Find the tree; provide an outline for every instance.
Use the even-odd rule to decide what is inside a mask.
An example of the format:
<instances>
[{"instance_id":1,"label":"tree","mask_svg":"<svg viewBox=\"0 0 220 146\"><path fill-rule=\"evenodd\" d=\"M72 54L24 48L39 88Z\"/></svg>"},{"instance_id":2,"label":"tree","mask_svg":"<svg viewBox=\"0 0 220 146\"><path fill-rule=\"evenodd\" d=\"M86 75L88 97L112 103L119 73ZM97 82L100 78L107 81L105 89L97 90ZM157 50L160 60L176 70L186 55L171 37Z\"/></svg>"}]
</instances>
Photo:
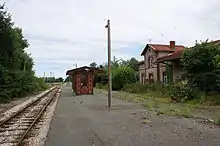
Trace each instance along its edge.
<instances>
[{"instance_id":1,"label":"tree","mask_svg":"<svg viewBox=\"0 0 220 146\"><path fill-rule=\"evenodd\" d=\"M113 89L118 90L122 88L126 83L132 83L136 82L139 78L138 69L138 62L134 57L128 60L118 59L114 56L114 58L112 62L111 60L112 74L112 79ZM104 85L108 83L108 64L106 63L102 64L104 65L99 65L98 68L100 68L104 71L102 73L95 75L94 80L94 84L97 83L103 84Z\"/></svg>"},{"instance_id":2,"label":"tree","mask_svg":"<svg viewBox=\"0 0 220 146\"><path fill-rule=\"evenodd\" d=\"M14 24L11 20L11 15L7 13L4 9L4 6L0 5L0 84L1 82L0 91L0 101L6 101L10 99L11 98L23 96L27 93L28 93L43 89L46 85L42 83L42 79L40 79L34 76L34 73L33 68L34 64L33 60L30 56L30 54L27 54L24 49L28 47L28 43L26 39L24 37L22 33L22 29L14 26Z\"/></svg>"},{"instance_id":3,"label":"tree","mask_svg":"<svg viewBox=\"0 0 220 146\"><path fill-rule=\"evenodd\" d=\"M70 80L70 76L67 76L64 81L65 82L69 82Z\"/></svg>"},{"instance_id":4,"label":"tree","mask_svg":"<svg viewBox=\"0 0 220 146\"><path fill-rule=\"evenodd\" d=\"M122 66L118 67L119 68L113 70L112 75L112 89L114 90L118 90L122 89L125 84L134 83L138 80L136 80L136 75L134 70L131 68L127 66Z\"/></svg>"},{"instance_id":5,"label":"tree","mask_svg":"<svg viewBox=\"0 0 220 146\"><path fill-rule=\"evenodd\" d=\"M63 82L65 80L61 77L60 77L56 79L56 82Z\"/></svg>"},{"instance_id":6,"label":"tree","mask_svg":"<svg viewBox=\"0 0 220 146\"><path fill-rule=\"evenodd\" d=\"M128 64L134 71L138 71L139 69L138 63L139 63L137 59L133 57L128 61Z\"/></svg>"},{"instance_id":7,"label":"tree","mask_svg":"<svg viewBox=\"0 0 220 146\"><path fill-rule=\"evenodd\" d=\"M94 68L98 67L97 66L96 62L92 62L90 65L90 67Z\"/></svg>"},{"instance_id":8,"label":"tree","mask_svg":"<svg viewBox=\"0 0 220 146\"><path fill-rule=\"evenodd\" d=\"M218 53L214 58L214 63L216 68L219 69L220 69L220 55Z\"/></svg>"},{"instance_id":9,"label":"tree","mask_svg":"<svg viewBox=\"0 0 220 146\"><path fill-rule=\"evenodd\" d=\"M188 81L189 85L193 87L197 87L207 92L211 90L216 90L220 76L219 65L220 61L219 57L220 53L219 46L213 43L208 42L208 40L200 43L196 43L194 47L186 49L184 52L181 60L185 74L184 74Z\"/></svg>"}]
</instances>

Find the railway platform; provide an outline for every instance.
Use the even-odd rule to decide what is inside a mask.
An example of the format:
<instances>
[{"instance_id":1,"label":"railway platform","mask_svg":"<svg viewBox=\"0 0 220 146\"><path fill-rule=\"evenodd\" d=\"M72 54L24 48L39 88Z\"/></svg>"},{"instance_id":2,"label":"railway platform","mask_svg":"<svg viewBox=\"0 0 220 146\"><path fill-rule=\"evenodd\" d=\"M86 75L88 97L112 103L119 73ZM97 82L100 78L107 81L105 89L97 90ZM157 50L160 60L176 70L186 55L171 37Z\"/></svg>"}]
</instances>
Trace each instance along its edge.
<instances>
[{"instance_id":1,"label":"railway platform","mask_svg":"<svg viewBox=\"0 0 220 146\"><path fill-rule=\"evenodd\" d=\"M178 146L209 145L218 145L220 141L219 137L220 133L218 128L213 128L209 125L202 124L195 120L162 115L158 116L156 113L148 111L138 104L112 98L112 107L110 110L107 106L107 96L99 94L82 96L73 96L71 87L64 86L61 93L54 115L46 141L44 146L63 146L61 145L70 146L149 146Z\"/></svg>"}]
</instances>

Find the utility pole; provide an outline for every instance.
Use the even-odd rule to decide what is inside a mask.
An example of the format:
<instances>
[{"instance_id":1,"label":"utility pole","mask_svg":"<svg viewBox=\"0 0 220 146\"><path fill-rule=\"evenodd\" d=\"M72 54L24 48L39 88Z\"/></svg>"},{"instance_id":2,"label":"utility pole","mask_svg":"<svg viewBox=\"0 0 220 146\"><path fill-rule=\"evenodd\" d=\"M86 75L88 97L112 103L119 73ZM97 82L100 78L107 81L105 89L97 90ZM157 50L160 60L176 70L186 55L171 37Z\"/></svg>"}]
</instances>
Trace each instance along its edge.
<instances>
[{"instance_id":1,"label":"utility pole","mask_svg":"<svg viewBox=\"0 0 220 146\"><path fill-rule=\"evenodd\" d=\"M110 31L110 20L107 20L107 25L104 27L107 28L108 38L108 105L109 109L111 106L111 102L112 92L111 94L112 90L112 86L111 71L111 40L110 36L111 38Z\"/></svg>"}]
</instances>

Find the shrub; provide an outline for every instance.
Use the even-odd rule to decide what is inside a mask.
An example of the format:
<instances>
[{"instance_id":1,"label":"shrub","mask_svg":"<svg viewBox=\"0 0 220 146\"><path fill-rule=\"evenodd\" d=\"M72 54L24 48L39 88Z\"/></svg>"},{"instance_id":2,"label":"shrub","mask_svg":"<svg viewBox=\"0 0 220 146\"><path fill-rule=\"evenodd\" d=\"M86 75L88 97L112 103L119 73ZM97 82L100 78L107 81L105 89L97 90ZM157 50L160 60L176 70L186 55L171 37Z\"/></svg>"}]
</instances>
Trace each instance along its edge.
<instances>
[{"instance_id":1,"label":"shrub","mask_svg":"<svg viewBox=\"0 0 220 146\"><path fill-rule=\"evenodd\" d=\"M192 92L193 94L192 90L193 92L192 88L190 88L186 82L180 82L175 84L171 87L168 87L171 89L167 92L169 92L168 94L172 100L176 101L177 102L184 102L188 100L193 99Z\"/></svg>"},{"instance_id":2,"label":"shrub","mask_svg":"<svg viewBox=\"0 0 220 146\"><path fill-rule=\"evenodd\" d=\"M121 66L117 68L116 67L113 71L112 69L112 89L114 90L118 90L122 89L125 84L135 83L136 81L135 71L131 68L127 66Z\"/></svg>"},{"instance_id":3,"label":"shrub","mask_svg":"<svg viewBox=\"0 0 220 146\"><path fill-rule=\"evenodd\" d=\"M108 89L108 84L104 84L98 83L96 84L96 88L101 89Z\"/></svg>"},{"instance_id":4,"label":"shrub","mask_svg":"<svg viewBox=\"0 0 220 146\"><path fill-rule=\"evenodd\" d=\"M44 79L43 78L33 77L35 78L35 82L38 83L39 87L40 90L44 90L49 88L49 85L45 84Z\"/></svg>"},{"instance_id":5,"label":"shrub","mask_svg":"<svg viewBox=\"0 0 220 146\"><path fill-rule=\"evenodd\" d=\"M220 103L220 94L217 92L212 91L212 92L207 93L204 97L203 102L204 103L207 105L219 105Z\"/></svg>"},{"instance_id":6,"label":"shrub","mask_svg":"<svg viewBox=\"0 0 220 146\"><path fill-rule=\"evenodd\" d=\"M220 125L220 117L218 117L218 118L214 120L214 122L216 125Z\"/></svg>"},{"instance_id":7,"label":"shrub","mask_svg":"<svg viewBox=\"0 0 220 146\"><path fill-rule=\"evenodd\" d=\"M125 84L123 88L124 91L131 93L143 93L147 91L148 87L148 85L147 84L143 85L139 83L133 83L129 84Z\"/></svg>"},{"instance_id":8,"label":"shrub","mask_svg":"<svg viewBox=\"0 0 220 146\"><path fill-rule=\"evenodd\" d=\"M189 81L189 85L192 87L197 87L201 89L199 90L205 91L207 94L209 91L218 90L219 86L218 80L219 82L220 78L220 75L219 77L220 71L220 65L219 67L220 61L220 52L219 45L215 44L216 43L211 43L207 40L204 42L199 43L197 42L194 47L188 49L188 48L184 50L181 60L181 62L183 66L184 75L187 79Z\"/></svg>"},{"instance_id":9,"label":"shrub","mask_svg":"<svg viewBox=\"0 0 220 146\"><path fill-rule=\"evenodd\" d=\"M167 91L168 91L167 94L173 101L178 102L183 102L190 101L187 103L195 104L200 103L198 104L215 105L220 104L220 96L218 92L213 92L205 93L205 91L202 91L198 88L193 88L189 86L186 82L179 82L177 83L176 83L171 86L166 87Z\"/></svg>"}]
</instances>

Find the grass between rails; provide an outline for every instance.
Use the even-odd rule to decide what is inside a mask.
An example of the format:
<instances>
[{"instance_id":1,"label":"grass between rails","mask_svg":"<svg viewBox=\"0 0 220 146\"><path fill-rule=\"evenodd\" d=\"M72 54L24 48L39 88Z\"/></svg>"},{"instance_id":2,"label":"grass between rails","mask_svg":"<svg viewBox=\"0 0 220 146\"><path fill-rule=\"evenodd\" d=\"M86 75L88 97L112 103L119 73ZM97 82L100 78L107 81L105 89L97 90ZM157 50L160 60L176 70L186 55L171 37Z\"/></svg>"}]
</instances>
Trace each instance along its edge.
<instances>
[{"instance_id":1,"label":"grass between rails","mask_svg":"<svg viewBox=\"0 0 220 146\"><path fill-rule=\"evenodd\" d=\"M160 93L153 92L143 93L145 94L130 93L122 91L113 91L112 96L115 98L117 98L128 101L133 102L139 103L149 110L154 111L158 114L157 115L163 114L173 116L183 117L187 118L196 117L200 117L210 119L216 119L214 123L216 124L220 124L220 108L218 109L219 108L210 107L198 104L194 105L191 102L190 104L174 103L171 102L170 98L168 98L160 97ZM96 93L102 93L107 94L107 90L105 89L95 89Z\"/></svg>"}]
</instances>

